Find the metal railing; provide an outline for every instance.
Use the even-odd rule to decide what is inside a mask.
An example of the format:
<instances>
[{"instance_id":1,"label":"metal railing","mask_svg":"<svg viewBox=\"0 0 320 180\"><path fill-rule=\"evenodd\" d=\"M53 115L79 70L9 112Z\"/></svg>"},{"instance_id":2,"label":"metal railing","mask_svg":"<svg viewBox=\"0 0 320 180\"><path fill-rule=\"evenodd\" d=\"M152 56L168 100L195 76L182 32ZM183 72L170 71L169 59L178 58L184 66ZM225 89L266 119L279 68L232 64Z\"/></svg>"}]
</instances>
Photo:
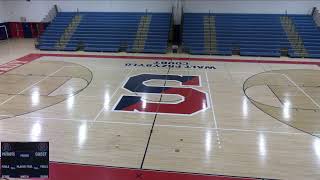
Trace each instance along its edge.
<instances>
[{"instance_id":1,"label":"metal railing","mask_svg":"<svg viewBox=\"0 0 320 180\"><path fill-rule=\"evenodd\" d=\"M55 18L58 13L58 9L57 5L54 5L49 11L47 15L41 20L41 22L46 23L50 22Z\"/></svg>"},{"instance_id":2,"label":"metal railing","mask_svg":"<svg viewBox=\"0 0 320 180\"><path fill-rule=\"evenodd\" d=\"M83 17L79 14L81 13L77 13L71 21L68 26L64 31L57 43L55 47L59 50L60 50L64 49L70 39L75 31L80 22L82 18Z\"/></svg>"},{"instance_id":3,"label":"metal railing","mask_svg":"<svg viewBox=\"0 0 320 180\"><path fill-rule=\"evenodd\" d=\"M299 34L295 26L295 25L289 16L285 15L287 16L284 16L280 17L281 22L284 29L291 44L296 54L297 54L302 57L307 57L308 55L308 53L304 46L304 42L302 38Z\"/></svg>"},{"instance_id":4,"label":"metal railing","mask_svg":"<svg viewBox=\"0 0 320 180\"><path fill-rule=\"evenodd\" d=\"M57 15L58 13L58 9L57 5L54 5L49 11L47 15L39 22L42 23L49 23L53 21ZM39 24L35 25L37 26L37 31L39 32L37 38L35 40L35 47L38 48L40 41L40 36L42 35L39 29L40 29L39 26Z\"/></svg>"},{"instance_id":5,"label":"metal railing","mask_svg":"<svg viewBox=\"0 0 320 180\"><path fill-rule=\"evenodd\" d=\"M216 54L217 52L216 38L215 21L215 16L212 15L210 11L209 10L208 16L204 16L204 29L205 37L204 35L205 40L204 43L209 55Z\"/></svg>"},{"instance_id":6,"label":"metal railing","mask_svg":"<svg viewBox=\"0 0 320 180\"><path fill-rule=\"evenodd\" d=\"M137 31L135 40L133 46L132 50L135 52L139 52L143 51L145 44L145 42L148 36L149 28L151 22L152 16L151 14L150 16L146 10L146 15L142 16L140 21L139 26Z\"/></svg>"},{"instance_id":7,"label":"metal railing","mask_svg":"<svg viewBox=\"0 0 320 180\"><path fill-rule=\"evenodd\" d=\"M319 11L315 6L312 14L313 18L313 19L315 23L317 26L318 27L320 27L320 15Z\"/></svg>"}]
</instances>

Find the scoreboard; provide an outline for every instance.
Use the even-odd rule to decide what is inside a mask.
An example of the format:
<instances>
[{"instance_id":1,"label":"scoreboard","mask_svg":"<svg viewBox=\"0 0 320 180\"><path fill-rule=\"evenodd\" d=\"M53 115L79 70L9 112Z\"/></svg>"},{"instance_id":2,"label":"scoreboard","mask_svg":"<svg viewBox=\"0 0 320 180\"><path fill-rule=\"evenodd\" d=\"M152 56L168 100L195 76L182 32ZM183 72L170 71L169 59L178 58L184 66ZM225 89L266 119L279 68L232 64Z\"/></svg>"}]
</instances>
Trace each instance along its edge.
<instances>
[{"instance_id":1,"label":"scoreboard","mask_svg":"<svg viewBox=\"0 0 320 180\"><path fill-rule=\"evenodd\" d=\"M2 178L49 178L49 142L1 142L1 174Z\"/></svg>"}]
</instances>

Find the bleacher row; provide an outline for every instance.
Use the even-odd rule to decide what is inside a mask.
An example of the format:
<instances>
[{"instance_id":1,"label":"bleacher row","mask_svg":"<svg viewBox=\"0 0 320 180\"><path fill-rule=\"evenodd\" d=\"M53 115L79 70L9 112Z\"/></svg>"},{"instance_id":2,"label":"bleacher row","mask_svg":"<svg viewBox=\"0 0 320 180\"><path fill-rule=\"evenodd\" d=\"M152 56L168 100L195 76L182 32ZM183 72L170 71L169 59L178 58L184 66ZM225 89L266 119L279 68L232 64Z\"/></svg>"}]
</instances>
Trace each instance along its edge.
<instances>
[{"instance_id":1,"label":"bleacher row","mask_svg":"<svg viewBox=\"0 0 320 180\"><path fill-rule=\"evenodd\" d=\"M205 47L204 16L215 16L216 55L232 55L234 51L239 51L240 55L247 56L270 56L279 57L282 50L287 50L290 57L300 57L295 52L281 23L280 17L285 15L247 14L219 14L197 13L185 13L183 20L183 46L190 54L208 54ZM133 48L141 18L146 13L78 13L64 12L57 15L57 16L41 37L39 41L39 48L43 50L57 50L56 45L62 35L76 14L80 14L82 18L70 39L63 50L75 51L81 46L86 51L116 52L121 49L128 52L134 52ZM167 52L168 37L170 29L171 17L171 13L149 13L152 17L149 27L148 35L144 43L144 48L142 52L163 53ZM303 45L308 53L308 57L315 58L320 58L320 29L315 24L311 15L289 15L295 25L296 29L303 41Z\"/></svg>"},{"instance_id":2,"label":"bleacher row","mask_svg":"<svg viewBox=\"0 0 320 180\"><path fill-rule=\"evenodd\" d=\"M138 29L141 17L147 14L145 13L109 13L89 12L81 13L61 12L57 16L47 29L45 33L39 38L39 49L44 50L57 50L56 45L68 25L76 15L81 15L81 20L65 47L61 50L76 51L79 47L83 47L84 51L105 52L117 52L122 48L124 51L131 52ZM152 16L144 48L142 52L165 53L167 49L167 43L170 25L171 14L167 13L149 13Z\"/></svg>"},{"instance_id":3,"label":"bleacher row","mask_svg":"<svg viewBox=\"0 0 320 180\"><path fill-rule=\"evenodd\" d=\"M306 49L308 53L310 58L320 58L320 28L316 26L312 16L296 15L291 15L290 17L292 18L296 28L299 33L299 34L303 40L304 44L304 46ZM295 57L297 56L292 56Z\"/></svg>"},{"instance_id":4,"label":"bleacher row","mask_svg":"<svg viewBox=\"0 0 320 180\"><path fill-rule=\"evenodd\" d=\"M216 33L217 55L231 55L236 50L240 52L240 55L247 56L270 56L279 57L281 54L281 49L288 49L288 55L292 57L299 57L293 50L286 34L281 24L280 17L285 15L247 14L200 14L188 13L184 14L183 41L185 49L192 54L208 54L204 46L204 16L211 16L215 17ZM288 15L292 19L308 53L308 57L315 58L320 58L320 29L315 24L311 15Z\"/></svg>"}]
</instances>

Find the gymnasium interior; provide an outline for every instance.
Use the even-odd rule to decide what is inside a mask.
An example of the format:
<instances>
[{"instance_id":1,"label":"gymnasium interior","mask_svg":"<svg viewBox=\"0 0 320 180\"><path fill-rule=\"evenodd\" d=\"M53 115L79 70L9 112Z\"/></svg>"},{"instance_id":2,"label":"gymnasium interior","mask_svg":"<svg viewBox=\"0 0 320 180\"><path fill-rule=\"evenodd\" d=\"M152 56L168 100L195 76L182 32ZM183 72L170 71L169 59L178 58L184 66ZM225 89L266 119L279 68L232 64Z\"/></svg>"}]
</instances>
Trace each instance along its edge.
<instances>
[{"instance_id":1,"label":"gymnasium interior","mask_svg":"<svg viewBox=\"0 0 320 180\"><path fill-rule=\"evenodd\" d=\"M0 104L1 180L27 179L74 180L241 180L261 179L316 180L320 178L320 0L0 0ZM13 142L20 144L37 143L42 152L48 152L47 162L38 167L16 160L22 164L10 168L7 164L10 153L23 155L22 147L14 153L15 146ZM42 168L47 175L39 175Z\"/></svg>"}]
</instances>

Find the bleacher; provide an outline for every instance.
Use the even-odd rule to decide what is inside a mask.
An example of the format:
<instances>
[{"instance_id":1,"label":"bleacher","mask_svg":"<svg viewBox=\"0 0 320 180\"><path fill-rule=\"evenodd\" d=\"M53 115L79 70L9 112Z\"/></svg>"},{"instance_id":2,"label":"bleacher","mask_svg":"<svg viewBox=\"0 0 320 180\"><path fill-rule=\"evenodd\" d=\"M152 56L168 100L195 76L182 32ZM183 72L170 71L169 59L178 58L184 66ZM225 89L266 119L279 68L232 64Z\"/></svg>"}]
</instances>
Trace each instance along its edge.
<instances>
[{"instance_id":1,"label":"bleacher","mask_svg":"<svg viewBox=\"0 0 320 180\"><path fill-rule=\"evenodd\" d=\"M139 25L143 16L148 15L151 19L148 29L143 48L140 52L163 53L167 53L167 43L171 20L171 13L120 13L86 12L77 13L67 12L60 12L40 38L39 43L39 49L46 50L57 50L56 44L74 17L79 13L82 17L79 24L65 46L62 50L76 51L80 48L85 51L104 52L116 52L121 51L134 52L134 45L139 29ZM215 31L216 49L215 54L220 55L232 55L233 52L238 52L244 56L270 56L279 57L281 54L280 49L288 50L290 57L299 57L294 51L289 41L280 19L283 15L251 14L219 14L197 13L184 13L183 32L183 44L185 49L192 54L209 54L205 47L204 22L204 16L215 16ZM320 30L315 24L311 15L289 15L293 22L299 35L303 39L304 46L308 53L308 57L320 58Z\"/></svg>"},{"instance_id":2,"label":"bleacher","mask_svg":"<svg viewBox=\"0 0 320 180\"><path fill-rule=\"evenodd\" d=\"M313 58L320 58L320 31L319 27L317 27L311 15L290 15L289 17L292 19L295 25L297 31L302 39L304 43L304 47L305 47L308 53L308 57ZM290 56L295 57L297 56L291 50L290 55Z\"/></svg>"},{"instance_id":3,"label":"bleacher","mask_svg":"<svg viewBox=\"0 0 320 180\"><path fill-rule=\"evenodd\" d=\"M152 18L151 21L148 32L148 36L146 40L144 50L141 52L150 53L166 53L168 45L167 46L169 34L171 22L171 14L167 13L151 13ZM129 44L128 52L132 52L132 45L134 44Z\"/></svg>"},{"instance_id":4,"label":"bleacher","mask_svg":"<svg viewBox=\"0 0 320 180\"><path fill-rule=\"evenodd\" d=\"M141 17L147 15L151 15L151 20L146 39L145 38L144 49L140 52L166 53L168 37L170 25L171 14L167 13L122 13L114 12L110 13L100 12L82 12L80 13L60 13L55 19L48 29L40 39L40 43L39 48L45 50L54 50L55 45L73 16L77 14L81 16L81 20L70 39L63 50L77 50L81 47L84 51L103 52L107 52L130 51L135 40L139 26Z\"/></svg>"},{"instance_id":5,"label":"bleacher","mask_svg":"<svg viewBox=\"0 0 320 180\"><path fill-rule=\"evenodd\" d=\"M62 13L58 13L54 20L51 23L47 28L43 34L41 36L39 40L39 49L44 50L56 50L55 46L58 41L63 33L64 33L64 31L67 27L76 13L66 12L60 12Z\"/></svg>"},{"instance_id":6,"label":"bleacher","mask_svg":"<svg viewBox=\"0 0 320 180\"><path fill-rule=\"evenodd\" d=\"M145 47L143 52L150 53L155 53L153 52L162 53L166 53L168 45L167 46L169 34L171 21L171 15L167 14L162 15L154 16L153 17L150 25L148 37L146 40Z\"/></svg>"},{"instance_id":7,"label":"bleacher","mask_svg":"<svg viewBox=\"0 0 320 180\"><path fill-rule=\"evenodd\" d=\"M206 14L194 13L186 13L184 14L183 23L183 45L184 47L187 51L188 52L192 54L208 54L205 52L204 39L204 24L203 19Z\"/></svg>"},{"instance_id":8,"label":"bleacher","mask_svg":"<svg viewBox=\"0 0 320 180\"><path fill-rule=\"evenodd\" d=\"M290 48L290 44L282 27L280 20L280 15L250 14L210 14L210 16L214 16L216 20L216 30L217 50L217 54L222 55L231 55L234 50L240 51L240 55L249 56L280 56L280 48ZM209 13L205 14L185 14L184 19L184 29L183 36L184 46L193 54L206 54L204 47L203 24L203 17Z\"/></svg>"},{"instance_id":9,"label":"bleacher","mask_svg":"<svg viewBox=\"0 0 320 180\"><path fill-rule=\"evenodd\" d=\"M118 52L121 46L125 46L126 44L130 44L134 41L135 35L137 31L140 20L142 15L137 13L81 13L83 18L68 44L67 47L77 47L78 44L82 44L85 51Z\"/></svg>"}]
</instances>

